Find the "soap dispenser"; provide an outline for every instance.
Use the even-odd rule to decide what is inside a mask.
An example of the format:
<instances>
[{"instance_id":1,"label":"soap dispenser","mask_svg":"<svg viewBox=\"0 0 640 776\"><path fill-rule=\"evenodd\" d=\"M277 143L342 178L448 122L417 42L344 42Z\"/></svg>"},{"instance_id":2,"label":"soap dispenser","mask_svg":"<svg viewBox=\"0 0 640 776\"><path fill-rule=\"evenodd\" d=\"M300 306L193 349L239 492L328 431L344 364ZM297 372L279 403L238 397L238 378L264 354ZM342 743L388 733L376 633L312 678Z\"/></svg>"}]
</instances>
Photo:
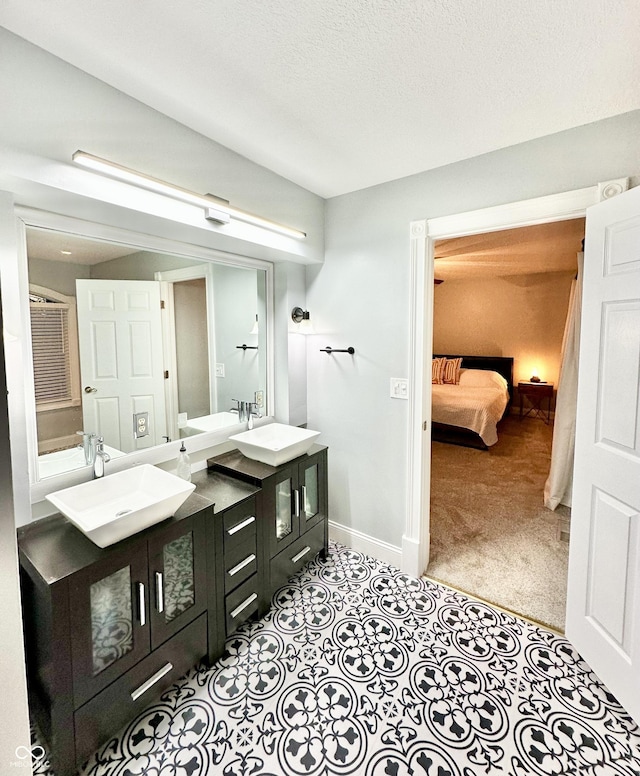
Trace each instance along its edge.
<instances>
[{"instance_id":1,"label":"soap dispenser","mask_svg":"<svg viewBox=\"0 0 640 776\"><path fill-rule=\"evenodd\" d=\"M183 440L178 457L176 471L177 476L187 481L191 482L191 470L190 459Z\"/></svg>"}]
</instances>

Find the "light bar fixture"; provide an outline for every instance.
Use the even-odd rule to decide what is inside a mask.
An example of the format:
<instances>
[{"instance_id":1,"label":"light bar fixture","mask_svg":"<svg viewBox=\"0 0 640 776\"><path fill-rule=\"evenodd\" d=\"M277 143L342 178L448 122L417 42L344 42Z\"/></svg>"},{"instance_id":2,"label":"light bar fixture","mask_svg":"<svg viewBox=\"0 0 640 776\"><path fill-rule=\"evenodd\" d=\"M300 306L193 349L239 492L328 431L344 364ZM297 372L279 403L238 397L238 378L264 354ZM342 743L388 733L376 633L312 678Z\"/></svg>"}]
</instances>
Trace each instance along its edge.
<instances>
[{"instance_id":1,"label":"light bar fixture","mask_svg":"<svg viewBox=\"0 0 640 776\"><path fill-rule=\"evenodd\" d=\"M306 238L306 233L232 207L227 202L213 195L201 195L85 152L78 150L71 156L74 162L89 169L131 184L205 209L205 218L219 224L228 224L232 219L273 231L286 236L301 239Z\"/></svg>"}]
</instances>

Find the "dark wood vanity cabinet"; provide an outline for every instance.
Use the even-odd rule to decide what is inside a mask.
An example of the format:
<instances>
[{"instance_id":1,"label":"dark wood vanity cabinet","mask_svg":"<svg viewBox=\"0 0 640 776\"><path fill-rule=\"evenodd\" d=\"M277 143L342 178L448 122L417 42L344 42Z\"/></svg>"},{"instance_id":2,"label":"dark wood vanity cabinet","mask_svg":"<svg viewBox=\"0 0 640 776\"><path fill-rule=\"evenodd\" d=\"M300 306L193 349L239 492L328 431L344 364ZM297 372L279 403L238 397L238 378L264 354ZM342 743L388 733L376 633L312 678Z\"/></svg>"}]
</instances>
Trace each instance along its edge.
<instances>
[{"instance_id":1,"label":"dark wood vanity cabinet","mask_svg":"<svg viewBox=\"0 0 640 776\"><path fill-rule=\"evenodd\" d=\"M210 470L197 472L191 477L197 488L172 518L102 550L59 514L46 518L18 530L28 679L31 709L49 745L55 776L70 776L114 733L202 658L213 664L223 653L225 641L246 619L266 613L274 591L309 560L327 549L327 449L316 445L308 454L278 468L246 459L236 451L210 460Z\"/></svg>"},{"instance_id":2,"label":"dark wood vanity cabinet","mask_svg":"<svg viewBox=\"0 0 640 776\"><path fill-rule=\"evenodd\" d=\"M72 656L74 700L77 706L87 701L207 609L206 569L205 513L201 512L181 521L161 526L151 534L146 542L116 551L72 575L69 580L70 630L73 635Z\"/></svg>"},{"instance_id":3,"label":"dark wood vanity cabinet","mask_svg":"<svg viewBox=\"0 0 640 776\"><path fill-rule=\"evenodd\" d=\"M206 522L213 517L213 507L202 499L192 497L173 518L109 548L100 549L59 515L21 530L19 540L28 676L32 711L50 745L54 772L61 775L74 773L100 744L207 653Z\"/></svg>"},{"instance_id":4,"label":"dark wood vanity cabinet","mask_svg":"<svg viewBox=\"0 0 640 776\"><path fill-rule=\"evenodd\" d=\"M275 467L247 458L236 450L208 460L208 464L211 470L233 476L254 484L260 488L257 498L261 521L262 539L259 543L264 573L264 583L261 606L268 607L273 593L292 575L320 552L326 556L328 539L327 447L314 445L308 453L288 463Z\"/></svg>"},{"instance_id":5,"label":"dark wood vanity cabinet","mask_svg":"<svg viewBox=\"0 0 640 776\"><path fill-rule=\"evenodd\" d=\"M263 570L260 560L258 498L254 496L223 512L222 519L209 524L207 538L210 558L218 573L210 579L210 583L215 582L215 589L209 588L218 617L210 619L209 638L209 658L213 661L223 653L225 640L244 622L253 616L265 612L264 597Z\"/></svg>"}]
</instances>

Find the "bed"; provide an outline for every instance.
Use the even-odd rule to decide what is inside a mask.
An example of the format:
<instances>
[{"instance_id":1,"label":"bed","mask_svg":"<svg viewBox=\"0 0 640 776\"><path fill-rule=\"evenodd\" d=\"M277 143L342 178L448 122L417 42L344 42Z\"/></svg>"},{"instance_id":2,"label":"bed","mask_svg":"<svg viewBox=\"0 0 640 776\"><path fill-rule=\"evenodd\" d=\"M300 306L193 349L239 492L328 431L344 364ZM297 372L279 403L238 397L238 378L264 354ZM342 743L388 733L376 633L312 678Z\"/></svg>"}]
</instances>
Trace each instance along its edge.
<instances>
[{"instance_id":1,"label":"bed","mask_svg":"<svg viewBox=\"0 0 640 776\"><path fill-rule=\"evenodd\" d=\"M452 360L461 359L457 383L448 382L432 384L432 439L486 450L498 441L498 423L509 412L513 395L513 358L505 357L434 355L434 358ZM448 369L450 381L455 370L455 363L454 370Z\"/></svg>"}]
</instances>

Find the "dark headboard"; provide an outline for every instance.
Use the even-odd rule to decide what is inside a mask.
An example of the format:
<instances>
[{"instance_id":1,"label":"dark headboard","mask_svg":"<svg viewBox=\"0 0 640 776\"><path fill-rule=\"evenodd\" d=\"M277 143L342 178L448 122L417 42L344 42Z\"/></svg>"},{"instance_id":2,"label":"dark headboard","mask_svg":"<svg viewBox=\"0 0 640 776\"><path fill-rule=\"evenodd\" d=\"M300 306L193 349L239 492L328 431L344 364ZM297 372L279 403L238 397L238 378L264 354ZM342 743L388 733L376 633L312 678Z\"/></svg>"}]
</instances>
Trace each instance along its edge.
<instances>
[{"instance_id":1,"label":"dark headboard","mask_svg":"<svg viewBox=\"0 0 640 776\"><path fill-rule=\"evenodd\" d=\"M434 358L436 357L457 358L462 357L461 368L490 370L496 372L504 377L508 384L509 396L509 403L506 412L509 410L513 397L513 373L514 357L486 356L478 356L442 355L434 354Z\"/></svg>"}]
</instances>

